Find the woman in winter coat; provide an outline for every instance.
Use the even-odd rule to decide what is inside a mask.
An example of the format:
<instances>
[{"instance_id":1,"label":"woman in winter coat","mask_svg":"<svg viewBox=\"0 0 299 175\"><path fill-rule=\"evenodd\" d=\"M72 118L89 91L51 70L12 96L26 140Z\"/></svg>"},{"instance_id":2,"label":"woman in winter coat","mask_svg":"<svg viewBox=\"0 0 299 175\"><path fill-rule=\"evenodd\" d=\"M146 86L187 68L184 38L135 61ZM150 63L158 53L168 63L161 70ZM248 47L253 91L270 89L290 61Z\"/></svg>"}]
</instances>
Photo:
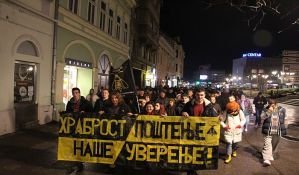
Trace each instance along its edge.
<instances>
[{"instance_id":1,"label":"woman in winter coat","mask_svg":"<svg viewBox=\"0 0 299 175\"><path fill-rule=\"evenodd\" d=\"M263 157L263 164L266 166L270 166L272 161L274 160L273 155L278 145L281 136L286 135L285 118L286 120L286 110L282 107L278 106L276 101L272 99L271 98L268 102L268 106L264 110L262 113L261 118L264 119L263 125L262 128L262 132L264 136L264 144L262 153Z\"/></svg>"},{"instance_id":2,"label":"woman in winter coat","mask_svg":"<svg viewBox=\"0 0 299 175\"><path fill-rule=\"evenodd\" d=\"M126 105L123 99L123 98L119 92L113 92L111 96L110 103L109 103L110 105L105 108L104 111L105 114L120 116L125 115L132 115L132 114L128 105Z\"/></svg>"},{"instance_id":3,"label":"woman in winter coat","mask_svg":"<svg viewBox=\"0 0 299 175\"><path fill-rule=\"evenodd\" d=\"M245 124L246 120L244 114L242 110L240 110L240 107L238 103L234 101L230 102L226 105L226 110L223 115L224 117L223 121L221 121L221 125L224 129L225 130L224 135L225 140L227 143L226 151L228 156L226 160L225 159L225 163L230 163L233 155L233 157L234 157L238 156L236 151L238 142L241 142L242 138L242 126Z\"/></svg>"},{"instance_id":4,"label":"woman in winter coat","mask_svg":"<svg viewBox=\"0 0 299 175\"><path fill-rule=\"evenodd\" d=\"M244 126L244 131L247 132L248 130L249 118L252 113L253 109L252 110L252 105L249 99L247 98L246 97L244 94L242 94L240 100L238 100L238 104L239 104L245 116L246 120L245 127Z\"/></svg>"}]
</instances>

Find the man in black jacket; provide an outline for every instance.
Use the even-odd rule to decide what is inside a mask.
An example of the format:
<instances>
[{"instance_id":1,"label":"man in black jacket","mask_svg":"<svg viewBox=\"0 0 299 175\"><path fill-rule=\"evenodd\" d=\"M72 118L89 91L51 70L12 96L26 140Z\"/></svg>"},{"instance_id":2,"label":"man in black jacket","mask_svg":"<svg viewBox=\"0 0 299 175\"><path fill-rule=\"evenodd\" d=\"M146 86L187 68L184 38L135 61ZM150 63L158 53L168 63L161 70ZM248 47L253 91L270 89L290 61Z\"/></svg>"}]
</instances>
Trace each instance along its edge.
<instances>
[{"instance_id":1,"label":"man in black jacket","mask_svg":"<svg viewBox=\"0 0 299 175\"><path fill-rule=\"evenodd\" d=\"M261 126L261 114L263 110L265 105L267 104L267 100L266 99L262 94L262 92L260 92L259 91L258 96L255 97L253 103L255 105L256 115L255 127Z\"/></svg>"},{"instance_id":2,"label":"man in black jacket","mask_svg":"<svg viewBox=\"0 0 299 175\"><path fill-rule=\"evenodd\" d=\"M93 112L92 107L89 101L87 101L84 97L80 95L80 89L76 87L72 89L72 93L73 97L69 100L67 104L66 111L67 113L76 112Z\"/></svg>"},{"instance_id":3,"label":"man in black jacket","mask_svg":"<svg viewBox=\"0 0 299 175\"><path fill-rule=\"evenodd\" d=\"M90 102L86 100L83 96L80 95L80 89L76 87L72 89L72 93L73 97L69 100L67 104L66 111L67 113L78 112L93 112L92 106ZM84 166L82 162L74 162L72 166L66 171L70 174L71 173L76 173L83 170Z\"/></svg>"}]
</instances>

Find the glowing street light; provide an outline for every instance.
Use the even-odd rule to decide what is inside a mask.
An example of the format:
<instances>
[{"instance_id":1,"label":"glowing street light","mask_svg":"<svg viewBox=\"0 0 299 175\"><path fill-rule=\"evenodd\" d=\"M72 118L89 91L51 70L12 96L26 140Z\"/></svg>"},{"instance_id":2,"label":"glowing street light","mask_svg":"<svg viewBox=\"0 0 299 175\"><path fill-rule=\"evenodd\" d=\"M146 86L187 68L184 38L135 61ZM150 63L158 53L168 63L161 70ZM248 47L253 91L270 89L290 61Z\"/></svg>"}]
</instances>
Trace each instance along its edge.
<instances>
[{"instance_id":1,"label":"glowing street light","mask_svg":"<svg viewBox=\"0 0 299 175\"><path fill-rule=\"evenodd\" d=\"M276 75L278 73L275 69L275 71L272 71L272 75Z\"/></svg>"}]
</instances>

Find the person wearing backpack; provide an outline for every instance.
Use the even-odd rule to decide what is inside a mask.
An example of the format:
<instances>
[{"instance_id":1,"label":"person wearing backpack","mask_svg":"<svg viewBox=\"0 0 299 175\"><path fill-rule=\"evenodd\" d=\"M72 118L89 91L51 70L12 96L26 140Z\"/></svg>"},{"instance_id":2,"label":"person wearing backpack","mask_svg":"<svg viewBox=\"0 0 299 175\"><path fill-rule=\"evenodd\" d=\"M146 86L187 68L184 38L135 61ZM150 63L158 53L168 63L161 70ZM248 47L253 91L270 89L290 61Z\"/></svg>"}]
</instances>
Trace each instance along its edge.
<instances>
[{"instance_id":1,"label":"person wearing backpack","mask_svg":"<svg viewBox=\"0 0 299 175\"><path fill-rule=\"evenodd\" d=\"M224 137L227 144L226 143L226 148L227 158L225 159L225 163L230 163L232 159L232 157L236 157L237 155L237 143L242 141L242 128L245 124L246 120L245 116L239 105L236 101L231 101L233 102L229 102L226 106L226 110L223 115L224 117L221 119L224 120L220 122L222 127L224 128Z\"/></svg>"}]
</instances>

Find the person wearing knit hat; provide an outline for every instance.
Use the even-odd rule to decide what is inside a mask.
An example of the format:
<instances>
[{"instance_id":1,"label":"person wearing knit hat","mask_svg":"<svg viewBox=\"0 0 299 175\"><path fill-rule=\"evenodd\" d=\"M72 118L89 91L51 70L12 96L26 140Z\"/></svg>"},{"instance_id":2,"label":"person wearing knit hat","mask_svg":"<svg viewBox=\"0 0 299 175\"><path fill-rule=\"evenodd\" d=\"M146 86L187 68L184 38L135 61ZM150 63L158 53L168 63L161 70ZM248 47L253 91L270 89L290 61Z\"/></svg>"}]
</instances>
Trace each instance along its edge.
<instances>
[{"instance_id":1,"label":"person wearing knit hat","mask_svg":"<svg viewBox=\"0 0 299 175\"><path fill-rule=\"evenodd\" d=\"M226 160L225 159L225 163L230 163L232 159L232 157L236 157L237 155L236 148L237 150L237 143L242 141L242 128L244 125L246 121L245 116L242 110L240 110L240 105L235 101L231 101L233 102L229 102L226 106L226 110L223 115L224 117L223 121L221 121L221 125L224 129L224 137L227 144L226 148L227 156L228 156Z\"/></svg>"}]
</instances>

